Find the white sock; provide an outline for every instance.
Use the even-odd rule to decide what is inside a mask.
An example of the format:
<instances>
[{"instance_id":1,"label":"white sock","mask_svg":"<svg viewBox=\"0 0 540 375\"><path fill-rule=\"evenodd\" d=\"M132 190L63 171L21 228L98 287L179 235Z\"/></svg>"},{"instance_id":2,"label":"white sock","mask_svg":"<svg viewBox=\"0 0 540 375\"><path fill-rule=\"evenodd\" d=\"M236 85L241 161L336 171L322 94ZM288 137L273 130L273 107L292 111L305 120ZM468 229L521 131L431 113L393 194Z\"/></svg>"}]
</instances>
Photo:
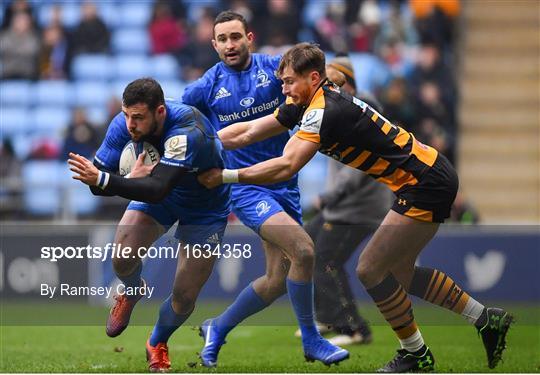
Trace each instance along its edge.
<instances>
[{"instance_id":1,"label":"white sock","mask_svg":"<svg viewBox=\"0 0 540 375\"><path fill-rule=\"evenodd\" d=\"M404 339L399 339L401 346L401 348L406 350L409 352L415 352L421 349L424 344L424 341L422 336L419 330L418 329L415 333L408 337Z\"/></svg>"},{"instance_id":2,"label":"white sock","mask_svg":"<svg viewBox=\"0 0 540 375\"><path fill-rule=\"evenodd\" d=\"M469 299L462 313L461 314L467 321L473 324L475 324L481 315L484 309L484 305L483 305L471 297L469 297Z\"/></svg>"}]
</instances>

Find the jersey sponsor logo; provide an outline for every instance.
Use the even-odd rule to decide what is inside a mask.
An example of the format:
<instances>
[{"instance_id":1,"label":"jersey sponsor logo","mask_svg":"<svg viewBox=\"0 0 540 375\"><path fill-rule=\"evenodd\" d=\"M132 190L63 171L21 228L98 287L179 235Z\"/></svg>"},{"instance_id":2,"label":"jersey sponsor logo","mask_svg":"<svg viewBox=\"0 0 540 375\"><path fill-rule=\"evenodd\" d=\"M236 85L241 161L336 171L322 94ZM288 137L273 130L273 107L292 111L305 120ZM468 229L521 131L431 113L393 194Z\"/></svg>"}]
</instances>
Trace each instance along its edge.
<instances>
[{"instance_id":1,"label":"jersey sponsor logo","mask_svg":"<svg viewBox=\"0 0 540 375\"><path fill-rule=\"evenodd\" d=\"M252 97L246 97L241 100L240 100L239 104L244 107L248 107L252 105L254 103L255 99Z\"/></svg>"},{"instance_id":2,"label":"jersey sponsor logo","mask_svg":"<svg viewBox=\"0 0 540 375\"><path fill-rule=\"evenodd\" d=\"M271 207L268 203L268 202L264 200L262 201L261 201L257 204L256 209L257 214L259 217L269 212L269 211Z\"/></svg>"},{"instance_id":3,"label":"jersey sponsor logo","mask_svg":"<svg viewBox=\"0 0 540 375\"><path fill-rule=\"evenodd\" d=\"M165 145L164 157L168 159L179 160L185 160L187 151L187 135L176 135L166 140Z\"/></svg>"},{"instance_id":4,"label":"jersey sponsor logo","mask_svg":"<svg viewBox=\"0 0 540 375\"><path fill-rule=\"evenodd\" d=\"M300 125L300 129L307 132L319 134L322 122L324 111L323 109L315 109L310 111L305 114Z\"/></svg>"},{"instance_id":5,"label":"jersey sponsor logo","mask_svg":"<svg viewBox=\"0 0 540 375\"><path fill-rule=\"evenodd\" d=\"M216 94L215 97L216 100L223 98L228 97L232 95L226 88L222 87L221 87Z\"/></svg>"},{"instance_id":6,"label":"jersey sponsor logo","mask_svg":"<svg viewBox=\"0 0 540 375\"><path fill-rule=\"evenodd\" d=\"M258 70L256 78L257 78L257 81L256 88L262 87L266 87L271 84L271 82L269 78L267 73L263 70L259 69L261 70Z\"/></svg>"},{"instance_id":7,"label":"jersey sponsor logo","mask_svg":"<svg viewBox=\"0 0 540 375\"><path fill-rule=\"evenodd\" d=\"M254 115L269 114L265 111L270 111L280 105L279 97L277 97L273 100L262 104L257 106L248 107L244 110L235 112L228 114L218 114L218 118L220 122L235 122ZM249 98L245 98L241 100L243 101Z\"/></svg>"}]
</instances>

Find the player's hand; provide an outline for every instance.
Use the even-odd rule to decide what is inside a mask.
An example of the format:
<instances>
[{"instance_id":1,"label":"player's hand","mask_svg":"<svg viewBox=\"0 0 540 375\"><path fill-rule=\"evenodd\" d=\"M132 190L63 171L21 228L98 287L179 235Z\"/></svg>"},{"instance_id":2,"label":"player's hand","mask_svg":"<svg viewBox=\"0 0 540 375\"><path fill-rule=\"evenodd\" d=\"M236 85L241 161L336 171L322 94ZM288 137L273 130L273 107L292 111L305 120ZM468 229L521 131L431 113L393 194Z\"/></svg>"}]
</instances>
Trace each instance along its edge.
<instances>
[{"instance_id":1,"label":"player's hand","mask_svg":"<svg viewBox=\"0 0 540 375\"><path fill-rule=\"evenodd\" d=\"M211 189L216 187L222 184L223 183L222 170L222 169L221 169L216 168L205 171L198 175L198 179L199 183L205 186L206 188Z\"/></svg>"},{"instance_id":2,"label":"player's hand","mask_svg":"<svg viewBox=\"0 0 540 375\"><path fill-rule=\"evenodd\" d=\"M99 171L97 167L93 165L94 164L84 157L78 154L73 153L69 153L68 163L70 166L70 170L76 174L72 178L80 181L90 186L94 186L97 185L98 175L99 177Z\"/></svg>"},{"instance_id":3,"label":"player's hand","mask_svg":"<svg viewBox=\"0 0 540 375\"><path fill-rule=\"evenodd\" d=\"M130 178L136 178L145 177L149 175L154 167L155 167L155 164L147 165L143 162L146 156L146 151L142 151L139 155L129 175Z\"/></svg>"}]
</instances>

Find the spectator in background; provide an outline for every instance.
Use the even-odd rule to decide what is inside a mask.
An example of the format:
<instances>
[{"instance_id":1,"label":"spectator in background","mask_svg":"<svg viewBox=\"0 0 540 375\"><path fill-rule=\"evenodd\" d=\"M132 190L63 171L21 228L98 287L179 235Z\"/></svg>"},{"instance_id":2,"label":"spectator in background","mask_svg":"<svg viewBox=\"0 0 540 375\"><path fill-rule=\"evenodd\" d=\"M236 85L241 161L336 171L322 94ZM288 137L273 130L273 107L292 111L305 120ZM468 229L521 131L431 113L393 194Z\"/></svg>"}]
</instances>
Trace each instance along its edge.
<instances>
[{"instance_id":1,"label":"spectator in background","mask_svg":"<svg viewBox=\"0 0 540 375\"><path fill-rule=\"evenodd\" d=\"M415 19L415 25L420 35L421 39L430 39L440 48L442 48L445 52L451 48L455 38L455 21L459 15L461 9L460 0L410 0L409 4Z\"/></svg>"},{"instance_id":2,"label":"spectator in background","mask_svg":"<svg viewBox=\"0 0 540 375\"><path fill-rule=\"evenodd\" d=\"M317 41L323 50L341 52L347 51L348 50L346 33L347 31L343 23L345 8L343 4L331 3L326 6L325 16L315 22L314 31L317 38Z\"/></svg>"},{"instance_id":3,"label":"spectator in background","mask_svg":"<svg viewBox=\"0 0 540 375\"><path fill-rule=\"evenodd\" d=\"M410 81L412 86L414 96L418 97L421 84L426 81L432 81L437 85L442 95L441 98L451 113L456 106L457 98L454 73L450 66L443 61L439 47L431 40L424 40L419 51L416 67L412 73Z\"/></svg>"},{"instance_id":4,"label":"spectator in background","mask_svg":"<svg viewBox=\"0 0 540 375\"><path fill-rule=\"evenodd\" d=\"M192 40L187 51L188 52L189 60L184 70L184 79L187 81L192 81L200 77L207 70L220 61L212 46L212 40L214 36L214 20L215 16L212 8L206 8L194 29Z\"/></svg>"},{"instance_id":5,"label":"spectator in background","mask_svg":"<svg viewBox=\"0 0 540 375\"><path fill-rule=\"evenodd\" d=\"M28 13L24 12L20 12L13 15L12 21L8 29L0 33L0 56L2 63L2 72L1 77L4 79L33 79L37 78L38 72L38 58L40 47L40 40L32 25L32 20Z\"/></svg>"},{"instance_id":6,"label":"spectator in background","mask_svg":"<svg viewBox=\"0 0 540 375\"><path fill-rule=\"evenodd\" d=\"M110 43L110 33L106 25L99 16L95 4L88 2L84 2L81 8L82 17L81 21L73 32L72 39L72 44L73 48L72 53L73 56L83 53L106 53L109 51Z\"/></svg>"},{"instance_id":7,"label":"spectator in background","mask_svg":"<svg viewBox=\"0 0 540 375\"><path fill-rule=\"evenodd\" d=\"M12 143L10 139L4 138L0 150L0 202L13 197L19 194L22 183L21 178L22 163L16 156Z\"/></svg>"},{"instance_id":8,"label":"spectator in background","mask_svg":"<svg viewBox=\"0 0 540 375\"><path fill-rule=\"evenodd\" d=\"M92 158L100 143L99 133L87 119L85 111L80 108L76 108L73 113L73 118L71 124L68 126L67 131L60 156L61 160L65 160L69 159L69 153L72 152L83 156L87 158Z\"/></svg>"},{"instance_id":9,"label":"spectator in background","mask_svg":"<svg viewBox=\"0 0 540 375\"><path fill-rule=\"evenodd\" d=\"M374 52L373 42L379 30L381 19L381 12L377 3L375 0L364 0L362 1L355 1L347 2L347 9L346 9L348 24L348 32L350 36L350 50L358 52Z\"/></svg>"},{"instance_id":10,"label":"spectator in background","mask_svg":"<svg viewBox=\"0 0 540 375\"><path fill-rule=\"evenodd\" d=\"M53 23L48 26L44 29L42 37L42 46L40 56L40 78L45 79L64 79L69 71L68 46L68 41L62 27Z\"/></svg>"},{"instance_id":11,"label":"spectator in background","mask_svg":"<svg viewBox=\"0 0 540 375\"><path fill-rule=\"evenodd\" d=\"M397 77L393 79L385 89L381 96L381 100L385 115L391 122L402 127L407 130L414 132L414 127L416 119L415 114L414 101L411 99L407 89L407 83L405 79Z\"/></svg>"},{"instance_id":12,"label":"spectator in background","mask_svg":"<svg viewBox=\"0 0 540 375\"><path fill-rule=\"evenodd\" d=\"M4 13L1 30L7 30L11 26L12 20L17 13L26 13L30 17L31 21L32 27L37 30L37 25L34 17L32 8L30 4L27 0L14 0L5 8Z\"/></svg>"},{"instance_id":13,"label":"spectator in background","mask_svg":"<svg viewBox=\"0 0 540 375\"><path fill-rule=\"evenodd\" d=\"M455 162L454 138L457 134L455 127L450 114L442 100L438 85L434 82L430 81L425 81L421 84L419 94L416 105L416 113L417 119L415 123L420 127L416 130L419 135L424 134L424 142L431 145L442 153L453 163ZM440 138L444 139L444 142L439 142Z\"/></svg>"},{"instance_id":14,"label":"spectator in background","mask_svg":"<svg viewBox=\"0 0 540 375\"><path fill-rule=\"evenodd\" d=\"M284 46L289 46L296 43L300 26L298 19L298 10L295 4L289 0L267 0L266 5L266 10L265 14L254 22L253 26L257 37L259 47L269 46L275 49Z\"/></svg>"},{"instance_id":15,"label":"spectator in background","mask_svg":"<svg viewBox=\"0 0 540 375\"><path fill-rule=\"evenodd\" d=\"M176 19L168 2L162 1L157 1L154 6L152 19L149 25L149 31L151 46L151 50L153 54L171 53L177 57L181 55L182 50L186 47L189 39L185 24L182 19Z\"/></svg>"}]
</instances>

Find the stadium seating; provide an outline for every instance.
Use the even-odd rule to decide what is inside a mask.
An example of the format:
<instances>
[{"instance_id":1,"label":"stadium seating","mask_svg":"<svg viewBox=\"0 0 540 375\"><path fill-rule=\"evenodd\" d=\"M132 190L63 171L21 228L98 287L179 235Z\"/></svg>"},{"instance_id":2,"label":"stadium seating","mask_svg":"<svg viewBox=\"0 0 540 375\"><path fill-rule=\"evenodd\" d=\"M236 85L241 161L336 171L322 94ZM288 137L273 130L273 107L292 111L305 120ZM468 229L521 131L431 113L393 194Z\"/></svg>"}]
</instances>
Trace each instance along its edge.
<instances>
[{"instance_id":1,"label":"stadium seating","mask_svg":"<svg viewBox=\"0 0 540 375\"><path fill-rule=\"evenodd\" d=\"M152 76L159 81L164 80L173 80L178 78L181 74L180 67L175 58L170 55L163 54L151 57L151 60L148 62L152 68Z\"/></svg>"},{"instance_id":2,"label":"stadium seating","mask_svg":"<svg viewBox=\"0 0 540 375\"><path fill-rule=\"evenodd\" d=\"M72 103L73 95L71 91L72 88L70 83L66 81L56 80L42 80L44 81L39 81L34 85L32 90L36 97L35 104L39 106L62 106L69 107Z\"/></svg>"},{"instance_id":3,"label":"stadium seating","mask_svg":"<svg viewBox=\"0 0 540 375\"><path fill-rule=\"evenodd\" d=\"M153 72L152 68L149 64L148 56L133 54L134 55L123 54L117 56L114 59L114 67L115 71L114 75L116 79L131 81L144 76L151 76Z\"/></svg>"},{"instance_id":4,"label":"stadium seating","mask_svg":"<svg viewBox=\"0 0 540 375\"><path fill-rule=\"evenodd\" d=\"M71 113L69 109L61 106L57 107L45 106L37 107L31 112L30 117L33 121L32 128L36 133L49 136L57 136L61 135L62 131L66 129L69 123Z\"/></svg>"},{"instance_id":5,"label":"stadium seating","mask_svg":"<svg viewBox=\"0 0 540 375\"><path fill-rule=\"evenodd\" d=\"M23 194L23 200L26 211L34 215L55 215L59 213L61 200L60 189L62 184L59 165L58 161L29 161L23 164L22 175L24 189Z\"/></svg>"},{"instance_id":6,"label":"stadium seating","mask_svg":"<svg viewBox=\"0 0 540 375\"><path fill-rule=\"evenodd\" d=\"M32 94L31 85L32 85L30 81L22 80L7 80L0 83L0 104L3 108L6 106L28 106L32 104L32 99L31 92Z\"/></svg>"},{"instance_id":7,"label":"stadium seating","mask_svg":"<svg viewBox=\"0 0 540 375\"><path fill-rule=\"evenodd\" d=\"M115 54L120 54L127 53L131 54L135 53L142 54L147 54L150 50L150 43L148 33L145 28L131 28L127 29L118 29L113 33L111 42L112 50Z\"/></svg>"},{"instance_id":8,"label":"stadium seating","mask_svg":"<svg viewBox=\"0 0 540 375\"><path fill-rule=\"evenodd\" d=\"M109 97L106 93L110 92L110 85L104 82L100 81L78 81L74 83L73 92L74 90L74 104L79 107L100 106L106 106Z\"/></svg>"},{"instance_id":9,"label":"stadium seating","mask_svg":"<svg viewBox=\"0 0 540 375\"><path fill-rule=\"evenodd\" d=\"M107 80L113 77L114 73L113 67L111 63L111 56L104 54L81 54L74 58L72 69L75 80Z\"/></svg>"},{"instance_id":10,"label":"stadium seating","mask_svg":"<svg viewBox=\"0 0 540 375\"><path fill-rule=\"evenodd\" d=\"M1 138L6 138L13 137L19 135L23 135L30 130L31 123L30 118L28 115L28 111L26 107L4 107L3 104L0 113L1 130L0 134Z\"/></svg>"}]
</instances>

